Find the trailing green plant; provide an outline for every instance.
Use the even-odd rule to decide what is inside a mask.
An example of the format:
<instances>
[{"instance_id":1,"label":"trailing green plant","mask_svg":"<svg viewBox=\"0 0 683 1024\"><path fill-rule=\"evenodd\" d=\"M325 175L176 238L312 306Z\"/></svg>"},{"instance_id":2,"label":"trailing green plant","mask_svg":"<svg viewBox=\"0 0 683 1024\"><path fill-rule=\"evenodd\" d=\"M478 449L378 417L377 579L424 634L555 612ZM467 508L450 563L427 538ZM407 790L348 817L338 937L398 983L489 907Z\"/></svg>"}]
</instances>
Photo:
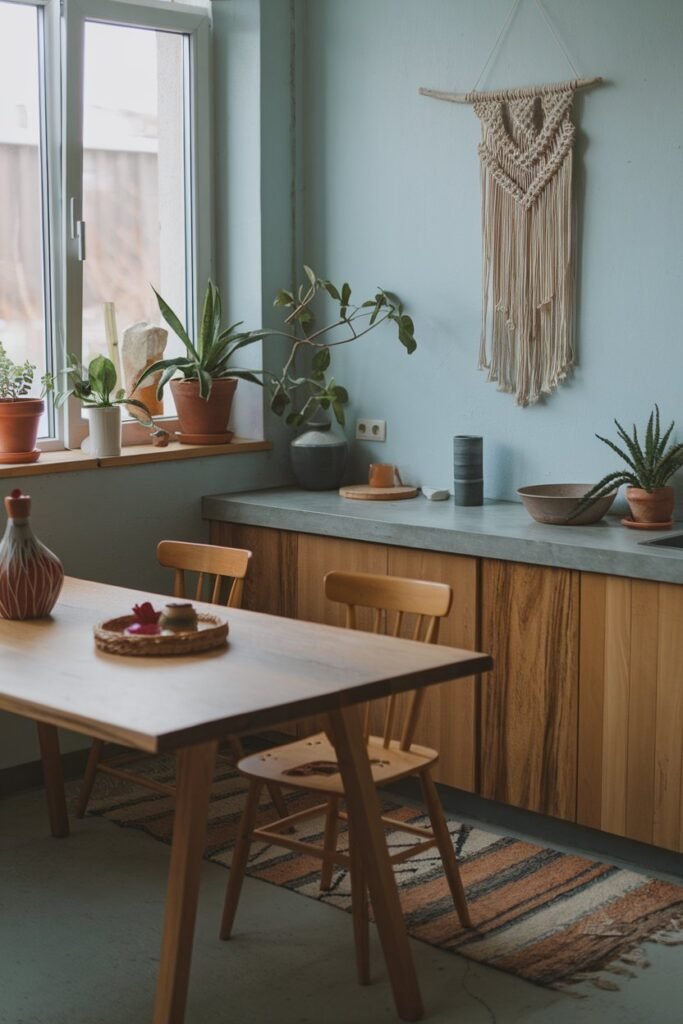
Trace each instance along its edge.
<instances>
[{"instance_id":1,"label":"trailing green plant","mask_svg":"<svg viewBox=\"0 0 683 1024\"><path fill-rule=\"evenodd\" d=\"M661 433L659 408L656 404L649 418L642 443L634 424L630 436L615 418L618 436L624 447L596 433L597 438L603 442L623 460L625 467L606 475L584 496L568 518L573 518L600 498L605 496L624 484L650 492L665 486L677 470L683 466L683 443L669 443L675 425L674 420L665 432Z\"/></svg>"},{"instance_id":2,"label":"trailing green plant","mask_svg":"<svg viewBox=\"0 0 683 1024\"><path fill-rule=\"evenodd\" d=\"M120 405L131 406L144 414L144 418L138 417L145 425L151 425L152 421L148 408L143 402L126 396L123 388L116 389L117 375L113 362L107 356L99 355L92 359L86 369L77 356L70 352L68 356L68 365L61 373L65 379L65 385L63 389L58 388L54 377L47 375L43 378L45 390L56 394L55 403L57 408L63 406L71 396L81 401L86 408L107 408Z\"/></svg>"},{"instance_id":3,"label":"trailing green plant","mask_svg":"<svg viewBox=\"0 0 683 1024\"><path fill-rule=\"evenodd\" d=\"M279 416L289 410L285 422L298 427L319 408L326 410L331 408L338 423L345 425L344 407L349 401L348 391L333 378L327 376L333 348L359 339L389 320L395 326L399 341L410 355L417 347L413 322L397 295L379 287L375 296L356 305L351 302L352 289L347 282L338 287L329 280L318 277L310 267L304 266L307 282L293 292L281 288L273 305L291 310L284 323L291 331L267 331L271 335L281 335L291 341L291 347L281 373L273 376L271 383L270 408ZM314 303L324 292L337 306L336 316L323 326L317 327ZM313 351L310 373L304 376L296 375L295 364L297 353L306 348Z\"/></svg>"},{"instance_id":4,"label":"trailing green plant","mask_svg":"<svg viewBox=\"0 0 683 1024\"><path fill-rule=\"evenodd\" d=\"M134 391L148 378L160 372L160 377L157 386L157 397L161 398L164 388L178 372L184 379L197 379L199 383L199 395L207 400L211 392L213 380L234 377L262 385L262 380L256 375L262 372L235 368L231 365L234 354L242 348L265 338L266 332L242 332L237 330L244 321L235 322L226 328L222 327L222 308L219 290L209 279L205 294L201 319L196 341L193 341L177 315L154 288L161 314L183 345L187 354L156 361L144 370L135 385Z\"/></svg>"},{"instance_id":5,"label":"trailing green plant","mask_svg":"<svg viewBox=\"0 0 683 1024\"><path fill-rule=\"evenodd\" d=\"M33 383L36 367L27 361L22 364L15 364L8 355L2 342L0 342L0 400L7 401L14 401L28 395Z\"/></svg>"}]
</instances>

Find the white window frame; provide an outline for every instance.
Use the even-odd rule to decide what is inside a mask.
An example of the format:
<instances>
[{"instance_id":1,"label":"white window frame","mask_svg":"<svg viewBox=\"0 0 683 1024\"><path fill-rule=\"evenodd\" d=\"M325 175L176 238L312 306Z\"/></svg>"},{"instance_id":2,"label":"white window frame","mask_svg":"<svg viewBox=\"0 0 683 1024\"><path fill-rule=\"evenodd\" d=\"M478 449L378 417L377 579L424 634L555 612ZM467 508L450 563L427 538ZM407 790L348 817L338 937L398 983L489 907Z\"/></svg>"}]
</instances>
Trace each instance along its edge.
<instances>
[{"instance_id":1,"label":"white window frame","mask_svg":"<svg viewBox=\"0 0 683 1024\"><path fill-rule=\"evenodd\" d=\"M79 257L79 239L72 236L72 219L80 219L83 188L83 81L85 22L99 22L185 34L189 40L189 62L186 100L190 112L186 150L186 210L189 214L189 236L186 250L193 269L193 293L187 315L190 327L195 327L198 315L197 306L214 264L213 215L213 180L210 16L206 9L156 0L146 0L142 3L123 0L62 0L37 0L51 9L52 45L45 48L52 54L51 79L52 108L50 112L54 137L61 138L61 179L58 199L52 206L57 223L52 223L53 255L53 306L55 349L53 357L56 370L64 368L67 351L82 357L82 325L83 264ZM80 402L72 398L58 415L57 433L60 440L42 442L41 448L78 448L88 433ZM134 422L123 424L123 444L149 442L149 431ZM155 418L173 429L177 420Z\"/></svg>"}]
</instances>

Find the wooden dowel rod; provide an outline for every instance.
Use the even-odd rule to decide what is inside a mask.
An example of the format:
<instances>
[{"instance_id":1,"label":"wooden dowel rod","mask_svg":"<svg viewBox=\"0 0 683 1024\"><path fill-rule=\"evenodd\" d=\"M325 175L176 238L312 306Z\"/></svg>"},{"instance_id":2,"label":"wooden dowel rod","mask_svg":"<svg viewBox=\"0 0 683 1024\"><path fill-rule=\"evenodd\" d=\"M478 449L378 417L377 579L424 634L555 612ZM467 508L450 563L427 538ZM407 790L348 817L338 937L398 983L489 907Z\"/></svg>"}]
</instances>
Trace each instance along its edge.
<instances>
[{"instance_id":1,"label":"wooden dowel rod","mask_svg":"<svg viewBox=\"0 0 683 1024\"><path fill-rule=\"evenodd\" d=\"M438 90L423 88L419 88L419 94L429 97L455 103L472 103L479 99L497 99L520 98L526 96L562 91L568 89L579 90L603 83L604 79L600 75L596 77L577 79L559 83L546 85L522 87L488 92L483 91L464 93L452 93Z\"/></svg>"}]
</instances>

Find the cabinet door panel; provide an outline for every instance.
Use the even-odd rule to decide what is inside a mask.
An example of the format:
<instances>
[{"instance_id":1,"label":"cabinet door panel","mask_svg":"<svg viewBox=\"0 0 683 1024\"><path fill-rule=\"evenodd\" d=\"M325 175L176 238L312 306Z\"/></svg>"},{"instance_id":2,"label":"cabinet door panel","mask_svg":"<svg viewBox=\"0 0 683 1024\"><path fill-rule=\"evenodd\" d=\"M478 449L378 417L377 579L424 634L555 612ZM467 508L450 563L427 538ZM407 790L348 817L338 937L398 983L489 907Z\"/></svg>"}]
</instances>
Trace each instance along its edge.
<instances>
[{"instance_id":1,"label":"cabinet door panel","mask_svg":"<svg viewBox=\"0 0 683 1024\"><path fill-rule=\"evenodd\" d=\"M298 553L298 574L297 618L332 625L345 626L345 615L343 606L326 600L324 593L324 576L332 569L383 574L387 573L387 548L382 545L303 534L299 536ZM359 613L358 621L361 628L368 628L372 622L370 614Z\"/></svg>"},{"instance_id":2,"label":"cabinet door panel","mask_svg":"<svg viewBox=\"0 0 683 1024\"><path fill-rule=\"evenodd\" d=\"M297 549L298 538L296 534L274 529L221 522L211 522L210 543L252 550L253 556L245 584L242 604L245 609L289 617L297 617L296 593Z\"/></svg>"},{"instance_id":3,"label":"cabinet door panel","mask_svg":"<svg viewBox=\"0 0 683 1024\"><path fill-rule=\"evenodd\" d=\"M574 820L576 809L579 579L574 571L487 560L482 565L482 625L481 648L494 657L494 670L481 678L482 706L480 737L480 774L482 795L539 812Z\"/></svg>"},{"instance_id":4,"label":"cabinet door panel","mask_svg":"<svg viewBox=\"0 0 683 1024\"><path fill-rule=\"evenodd\" d=\"M681 736L683 732L683 636L679 627L683 619L683 586L588 574L581 579L581 651L578 806L577 820L582 824L675 850L683 850L683 769Z\"/></svg>"},{"instance_id":5,"label":"cabinet door panel","mask_svg":"<svg viewBox=\"0 0 683 1024\"><path fill-rule=\"evenodd\" d=\"M300 534L298 547L297 596L297 618L337 626L345 626L345 612L343 606L327 600L324 594L324 575L334 569L382 574L387 573L387 548L381 545L310 535ZM312 718L299 724L299 735L307 735L325 728L326 722L317 718ZM372 619L369 611L359 609L357 620L360 628L371 628ZM343 641L340 639L339 656L343 661Z\"/></svg>"},{"instance_id":6,"label":"cabinet door panel","mask_svg":"<svg viewBox=\"0 0 683 1024\"><path fill-rule=\"evenodd\" d=\"M436 780L445 784L471 791L476 789L476 759L477 681L472 677L428 688L415 740L419 743L440 751L440 757L433 772ZM449 583L453 589L454 594L452 610L440 626L439 643L466 649L478 649L477 606L478 566L475 558L391 547L388 551L388 570L391 575Z\"/></svg>"}]
</instances>

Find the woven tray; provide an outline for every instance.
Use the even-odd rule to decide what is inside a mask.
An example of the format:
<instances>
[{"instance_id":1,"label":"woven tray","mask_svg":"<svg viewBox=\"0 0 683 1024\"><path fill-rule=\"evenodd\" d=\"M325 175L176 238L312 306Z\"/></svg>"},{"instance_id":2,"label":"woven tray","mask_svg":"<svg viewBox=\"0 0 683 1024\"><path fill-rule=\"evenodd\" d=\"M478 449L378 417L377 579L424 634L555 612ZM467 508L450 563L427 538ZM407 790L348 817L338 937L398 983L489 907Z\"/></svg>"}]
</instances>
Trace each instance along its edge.
<instances>
[{"instance_id":1,"label":"woven tray","mask_svg":"<svg viewBox=\"0 0 683 1024\"><path fill-rule=\"evenodd\" d=\"M135 616L130 614L103 621L94 627L95 646L103 652L116 655L145 657L158 656L180 656L200 653L221 647L226 644L229 629L228 622L211 614L198 612L198 630L179 633L169 633L150 636L124 634L125 628L135 621Z\"/></svg>"}]
</instances>

